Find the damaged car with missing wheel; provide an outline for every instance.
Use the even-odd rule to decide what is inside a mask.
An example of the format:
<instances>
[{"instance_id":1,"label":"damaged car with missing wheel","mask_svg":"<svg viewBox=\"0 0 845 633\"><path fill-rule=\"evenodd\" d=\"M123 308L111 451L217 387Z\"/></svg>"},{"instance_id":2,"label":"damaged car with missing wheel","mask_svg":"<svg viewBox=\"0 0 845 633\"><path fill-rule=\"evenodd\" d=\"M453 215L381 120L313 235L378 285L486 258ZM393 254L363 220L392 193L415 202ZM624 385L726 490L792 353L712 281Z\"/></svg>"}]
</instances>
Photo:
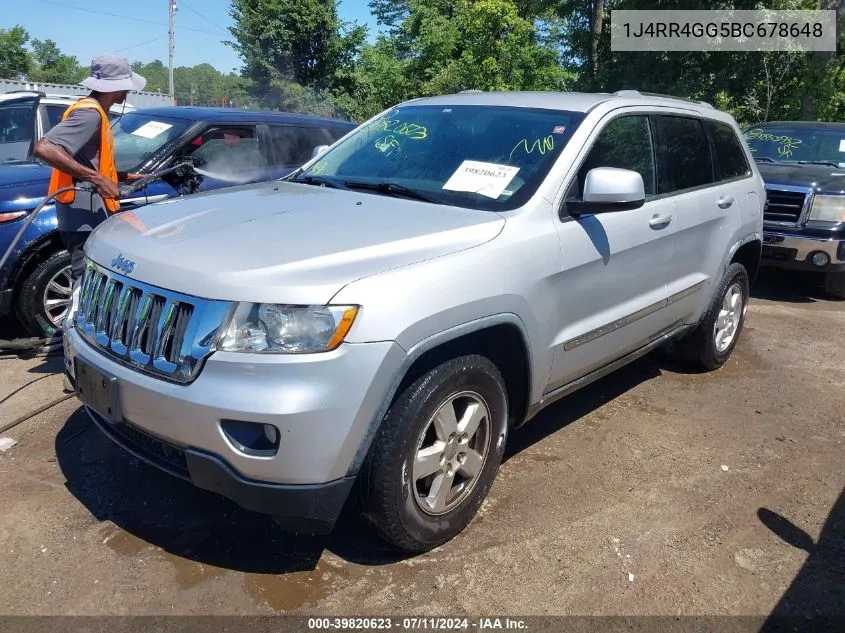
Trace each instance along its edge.
<instances>
[{"instance_id":1,"label":"damaged car with missing wheel","mask_svg":"<svg viewBox=\"0 0 845 633\"><path fill-rule=\"evenodd\" d=\"M627 91L610 94L550 93L466 93L407 101L373 117L321 155L281 180L151 205L100 224L86 244L86 266L79 302L65 326L65 369L70 383L97 427L127 452L201 489L210 490L297 532L328 533L347 503L354 503L369 526L400 551L423 552L445 543L466 529L490 491L512 433L554 402L668 342L694 367L714 371L728 360L740 337L761 250L764 185L734 119L704 103Z\"/></svg>"}]
</instances>

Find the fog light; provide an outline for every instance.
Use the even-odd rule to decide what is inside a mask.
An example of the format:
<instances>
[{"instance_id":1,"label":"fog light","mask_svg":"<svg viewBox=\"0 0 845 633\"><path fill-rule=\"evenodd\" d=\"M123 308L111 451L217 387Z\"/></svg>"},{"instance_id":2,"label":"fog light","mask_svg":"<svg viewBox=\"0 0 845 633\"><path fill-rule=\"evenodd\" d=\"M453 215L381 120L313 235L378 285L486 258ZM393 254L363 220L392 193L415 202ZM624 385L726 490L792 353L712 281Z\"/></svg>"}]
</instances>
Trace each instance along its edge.
<instances>
[{"instance_id":1,"label":"fog light","mask_svg":"<svg viewBox=\"0 0 845 633\"><path fill-rule=\"evenodd\" d=\"M280 435L278 430L274 425L234 420L221 420L221 428L225 436L236 450L248 456L263 457L271 457L278 452L280 441Z\"/></svg>"},{"instance_id":2,"label":"fog light","mask_svg":"<svg viewBox=\"0 0 845 633\"><path fill-rule=\"evenodd\" d=\"M268 424L263 425L265 437L273 446L277 445L279 438L279 434L278 430L275 426Z\"/></svg>"},{"instance_id":3,"label":"fog light","mask_svg":"<svg viewBox=\"0 0 845 633\"><path fill-rule=\"evenodd\" d=\"M823 267L827 265L830 261L830 257L827 253L821 252L817 252L812 255L811 261L814 265L818 267Z\"/></svg>"}]
</instances>

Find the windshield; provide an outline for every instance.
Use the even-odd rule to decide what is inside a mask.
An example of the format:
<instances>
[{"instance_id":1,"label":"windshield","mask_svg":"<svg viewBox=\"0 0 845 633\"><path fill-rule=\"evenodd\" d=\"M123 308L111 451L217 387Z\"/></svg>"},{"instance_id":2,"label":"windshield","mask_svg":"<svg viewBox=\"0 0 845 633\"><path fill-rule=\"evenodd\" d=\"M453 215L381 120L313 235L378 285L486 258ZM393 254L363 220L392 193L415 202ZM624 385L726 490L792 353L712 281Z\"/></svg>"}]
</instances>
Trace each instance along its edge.
<instances>
[{"instance_id":1,"label":"windshield","mask_svg":"<svg viewBox=\"0 0 845 633\"><path fill-rule=\"evenodd\" d=\"M584 117L583 113L515 107L406 105L394 108L358 130L320 158L308 169L294 177L294 181L322 180L337 186L360 187L362 183L381 186L362 190L415 197L445 204L496 211L512 209L524 203L536 190Z\"/></svg>"},{"instance_id":2,"label":"windshield","mask_svg":"<svg viewBox=\"0 0 845 633\"><path fill-rule=\"evenodd\" d=\"M34 116L35 112L33 100L17 101L0 104L0 163L4 162L25 161L28 157L35 130L35 121Z\"/></svg>"},{"instance_id":3,"label":"windshield","mask_svg":"<svg viewBox=\"0 0 845 633\"><path fill-rule=\"evenodd\" d=\"M150 115L132 112L124 115L113 128L115 141L115 158L117 169L121 171L134 171L156 151L170 141L180 136L191 125L192 121Z\"/></svg>"},{"instance_id":4,"label":"windshield","mask_svg":"<svg viewBox=\"0 0 845 633\"><path fill-rule=\"evenodd\" d=\"M755 159L767 162L797 162L801 161L818 162L829 162L838 167L845 167L845 126L840 130L798 125L792 126L783 125L771 126L762 125L749 128L744 134L750 150Z\"/></svg>"}]
</instances>

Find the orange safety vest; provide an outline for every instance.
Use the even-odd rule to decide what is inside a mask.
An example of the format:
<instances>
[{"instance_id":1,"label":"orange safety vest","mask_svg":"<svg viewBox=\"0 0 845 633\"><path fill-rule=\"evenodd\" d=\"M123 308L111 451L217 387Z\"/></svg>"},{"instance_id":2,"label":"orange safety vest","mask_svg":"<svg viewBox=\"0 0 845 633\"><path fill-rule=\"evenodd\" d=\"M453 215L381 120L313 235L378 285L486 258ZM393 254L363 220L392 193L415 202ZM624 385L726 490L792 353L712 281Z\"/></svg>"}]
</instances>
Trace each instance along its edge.
<instances>
[{"instance_id":1,"label":"orange safety vest","mask_svg":"<svg viewBox=\"0 0 845 633\"><path fill-rule=\"evenodd\" d=\"M61 121L65 121L73 111L79 108L92 108L98 111L102 119L99 155L99 173L106 178L117 184L118 178L114 155L114 139L110 122L108 116L97 101L89 97L85 97L72 104L65 112ZM70 175L53 168L48 192L48 196L65 187L71 187L76 184ZM67 191L56 197L57 201L66 204L72 203L75 199L76 191ZM120 207L118 200L104 199L105 207L112 213L119 211Z\"/></svg>"}]
</instances>

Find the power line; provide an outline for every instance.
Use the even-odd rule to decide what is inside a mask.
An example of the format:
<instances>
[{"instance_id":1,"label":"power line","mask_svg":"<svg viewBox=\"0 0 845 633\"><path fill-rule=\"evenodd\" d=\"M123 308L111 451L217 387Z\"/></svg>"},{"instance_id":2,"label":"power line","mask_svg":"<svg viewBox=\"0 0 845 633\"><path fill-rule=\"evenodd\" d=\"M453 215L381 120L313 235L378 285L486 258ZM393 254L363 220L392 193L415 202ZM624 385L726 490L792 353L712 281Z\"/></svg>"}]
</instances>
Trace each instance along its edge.
<instances>
[{"instance_id":1,"label":"power line","mask_svg":"<svg viewBox=\"0 0 845 633\"><path fill-rule=\"evenodd\" d=\"M194 13L213 26L217 28L222 32L228 35L228 31L216 23L199 11L195 9L185 2L185 0L180 0L182 6L187 8Z\"/></svg>"},{"instance_id":2,"label":"power line","mask_svg":"<svg viewBox=\"0 0 845 633\"><path fill-rule=\"evenodd\" d=\"M160 40L168 38L166 36L161 36L156 38L130 46L114 51L115 52L122 52Z\"/></svg>"},{"instance_id":3,"label":"power line","mask_svg":"<svg viewBox=\"0 0 845 633\"><path fill-rule=\"evenodd\" d=\"M94 13L120 19L129 20L137 23L140 22L161 26L169 26L166 24L143 18L128 16L105 11L88 8L84 8L53 0L35 0L38 2L49 4L88 13ZM185 30L211 35L220 38L220 34L200 29L185 27L179 27Z\"/></svg>"}]
</instances>

